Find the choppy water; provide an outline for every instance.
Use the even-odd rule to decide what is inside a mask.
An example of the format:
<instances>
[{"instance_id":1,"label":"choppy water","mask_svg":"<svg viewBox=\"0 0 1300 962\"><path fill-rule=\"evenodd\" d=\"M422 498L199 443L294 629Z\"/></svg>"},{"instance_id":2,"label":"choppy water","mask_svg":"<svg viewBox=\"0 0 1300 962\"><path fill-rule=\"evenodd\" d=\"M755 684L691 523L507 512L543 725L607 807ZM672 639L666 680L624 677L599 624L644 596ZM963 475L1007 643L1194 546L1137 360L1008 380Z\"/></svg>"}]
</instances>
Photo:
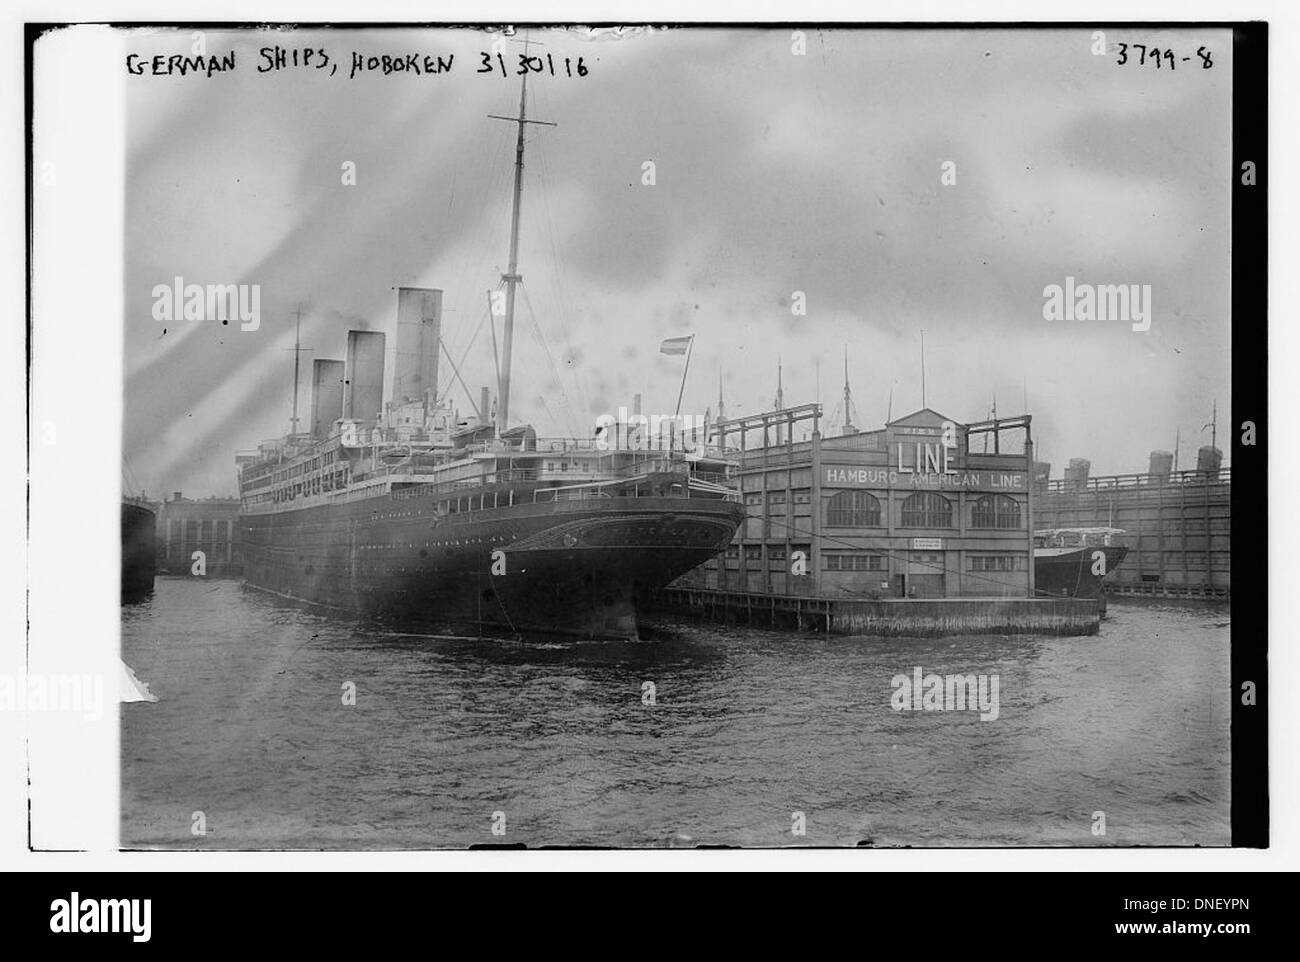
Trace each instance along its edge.
<instances>
[{"instance_id":1,"label":"choppy water","mask_svg":"<svg viewBox=\"0 0 1300 962\"><path fill-rule=\"evenodd\" d=\"M230 582L160 578L152 601L123 611L123 658L161 700L122 706L122 845L129 848L461 848L474 844L651 846L740 845L1219 845L1229 844L1229 614L1215 609L1112 607L1097 638L973 637L936 640L824 637L680 624L664 626L655 642L569 643L437 638L398 634L290 604ZM890 679L917 666L927 672L997 674L1001 714L994 722L963 712L894 712ZM805 813L806 836L791 836L793 812ZM203 811L208 835L191 834L192 814ZM1106 812L1106 836L1091 833L1096 811ZM643 682L654 682L656 705L643 705ZM342 704L346 682L356 684L356 706ZM506 836L491 833L496 812L504 813Z\"/></svg>"}]
</instances>

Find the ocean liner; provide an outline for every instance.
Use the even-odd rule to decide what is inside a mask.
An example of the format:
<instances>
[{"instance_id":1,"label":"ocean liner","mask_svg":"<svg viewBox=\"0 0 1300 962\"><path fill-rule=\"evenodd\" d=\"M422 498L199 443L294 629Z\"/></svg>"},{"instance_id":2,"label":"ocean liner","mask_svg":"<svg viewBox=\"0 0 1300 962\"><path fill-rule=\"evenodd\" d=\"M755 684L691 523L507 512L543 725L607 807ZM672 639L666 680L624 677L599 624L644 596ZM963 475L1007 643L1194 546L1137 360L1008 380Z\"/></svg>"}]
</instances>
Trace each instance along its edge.
<instances>
[{"instance_id":1,"label":"ocean liner","mask_svg":"<svg viewBox=\"0 0 1300 962\"><path fill-rule=\"evenodd\" d=\"M503 316L494 411L485 388L473 416L461 419L437 384L443 292L435 289L399 287L392 398L383 402L385 334L374 331L348 331L346 360L313 360L309 431L299 431L297 352L291 434L238 457L241 506L238 533L246 583L287 596L378 617L451 626L496 626L515 632L543 632L590 637L636 637L638 611L655 591L725 549L745 514L731 479L734 465L695 428L678 432L671 418L665 441L640 422L601 425L590 438L544 439L529 425L508 426L510 381L525 129L527 124L525 74L518 116L498 118L518 124L508 272L501 276Z\"/></svg>"}]
</instances>

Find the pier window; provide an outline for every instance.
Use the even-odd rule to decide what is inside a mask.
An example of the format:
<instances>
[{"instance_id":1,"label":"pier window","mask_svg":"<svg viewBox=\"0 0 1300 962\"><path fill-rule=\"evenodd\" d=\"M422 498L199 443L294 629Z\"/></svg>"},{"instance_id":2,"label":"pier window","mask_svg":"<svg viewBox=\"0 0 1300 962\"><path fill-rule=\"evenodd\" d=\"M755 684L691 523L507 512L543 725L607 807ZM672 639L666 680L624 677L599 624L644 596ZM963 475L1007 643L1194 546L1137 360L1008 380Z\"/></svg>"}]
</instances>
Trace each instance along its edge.
<instances>
[{"instance_id":1,"label":"pier window","mask_svg":"<svg viewBox=\"0 0 1300 962\"><path fill-rule=\"evenodd\" d=\"M881 512L880 503L877 498L865 491L841 491L830 498L827 504L826 523L831 526L862 527L879 527L881 523Z\"/></svg>"},{"instance_id":2,"label":"pier window","mask_svg":"<svg viewBox=\"0 0 1300 962\"><path fill-rule=\"evenodd\" d=\"M835 553L822 553L825 571L879 571L884 570L884 561L883 556L874 554L852 553L839 552Z\"/></svg>"},{"instance_id":3,"label":"pier window","mask_svg":"<svg viewBox=\"0 0 1300 962\"><path fill-rule=\"evenodd\" d=\"M1021 527L1020 506L1014 499L1004 495L985 495L975 501L972 508L971 522L973 528L986 529L1016 529Z\"/></svg>"},{"instance_id":4,"label":"pier window","mask_svg":"<svg viewBox=\"0 0 1300 962\"><path fill-rule=\"evenodd\" d=\"M1000 572L1023 571L1027 568L1025 555L1017 554L976 554L970 556L970 571Z\"/></svg>"},{"instance_id":5,"label":"pier window","mask_svg":"<svg viewBox=\"0 0 1300 962\"><path fill-rule=\"evenodd\" d=\"M927 528L953 528L953 518L952 503L942 495L931 492L919 492L909 496L902 502L901 523L902 527Z\"/></svg>"}]
</instances>

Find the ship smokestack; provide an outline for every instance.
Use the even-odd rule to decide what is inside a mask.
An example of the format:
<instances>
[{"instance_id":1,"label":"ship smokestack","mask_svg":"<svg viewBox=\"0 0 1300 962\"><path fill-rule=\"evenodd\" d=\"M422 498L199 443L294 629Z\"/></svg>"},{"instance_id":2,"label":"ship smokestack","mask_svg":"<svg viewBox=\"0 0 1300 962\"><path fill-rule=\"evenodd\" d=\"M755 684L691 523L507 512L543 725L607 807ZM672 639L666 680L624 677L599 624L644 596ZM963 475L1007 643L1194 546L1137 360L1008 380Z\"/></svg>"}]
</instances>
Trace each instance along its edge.
<instances>
[{"instance_id":1,"label":"ship smokestack","mask_svg":"<svg viewBox=\"0 0 1300 962\"><path fill-rule=\"evenodd\" d=\"M398 291L398 305L393 400L399 402L406 400L423 401L428 408L436 398L443 291L439 289L400 287Z\"/></svg>"},{"instance_id":2,"label":"ship smokestack","mask_svg":"<svg viewBox=\"0 0 1300 962\"><path fill-rule=\"evenodd\" d=\"M639 392L633 395L633 415L641 415L642 396Z\"/></svg>"},{"instance_id":3,"label":"ship smokestack","mask_svg":"<svg viewBox=\"0 0 1300 962\"><path fill-rule=\"evenodd\" d=\"M349 330L348 337L343 413L345 418L364 420L372 420L379 416L383 403L383 391L385 336L382 332Z\"/></svg>"},{"instance_id":4,"label":"ship smokestack","mask_svg":"<svg viewBox=\"0 0 1300 962\"><path fill-rule=\"evenodd\" d=\"M313 438L323 440L330 436L334 423L343 415L345 364L342 360L315 359L313 363L310 431Z\"/></svg>"},{"instance_id":5,"label":"ship smokestack","mask_svg":"<svg viewBox=\"0 0 1300 962\"><path fill-rule=\"evenodd\" d=\"M1162 450L1155 450L1150 453L1148 477L1154 481L1165 482L1169 480L1173 464L1173 453Z\"/></svg>"},{"instance_id":6,"label":"ship smokestack","mask_svg":"<svg viewBox=\"0 0 1300 962\"><path fill-rule=\"evenodd\" d=\"M1204 474L1218 475L1221 467L1222 453L1217 447L1209 446L1203 446L1198 449L1197 466L1197 471Z\"/></svg>"},{"instance_id":7,"label":"ship smokestack","mask_svg":"<svg viewBox=\"0 0 1300 962\"><path fill-rule=\"evenodd\" d=\"M480 411L483 423L487 423L490 419L489 402L490 395L488 386L481 387L480 402Z\"/></svg>"},{"instance_id":8,"label":"ship smokestack","mask_svg":"<svg viewBox=\"0 0 1300 962\"><path fill-rule=\"evenodd\" d=\"M1072 458L1063 472L1067 488L1080 489L1086 487L1089 477L1091 465L1088 459Z\"/></svg>"}]
</instances>

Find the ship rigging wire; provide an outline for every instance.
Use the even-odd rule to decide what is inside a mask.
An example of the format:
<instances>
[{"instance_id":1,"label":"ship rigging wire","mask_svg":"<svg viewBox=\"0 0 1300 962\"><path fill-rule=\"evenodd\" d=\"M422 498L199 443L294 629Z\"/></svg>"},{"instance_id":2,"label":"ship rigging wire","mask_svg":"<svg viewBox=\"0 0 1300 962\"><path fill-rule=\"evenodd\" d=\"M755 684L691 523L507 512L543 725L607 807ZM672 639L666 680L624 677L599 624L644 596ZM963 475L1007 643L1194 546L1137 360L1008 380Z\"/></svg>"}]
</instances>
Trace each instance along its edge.
<instances>
[{"instance_id":1,"label":"ship rigging wire","mask_svg":"<svg viewBox=\"0 0 1300 962\"><path fill-rule=\"evenodd\" d=\"M575 344L567 320L576 316L565 276L561 264L555 230L555 221L550 202L550 187L553 183L547 151L540 139L536 150L540 186L539 193L542 199L543 221L546 231L545 239L548 244L551 257L551 269L547 278L552 290L552 298L556 308L555 315L561 336L567 344ZM573 383L582 402L584 415L589 417L593 412L587 387L585 372L576 367L573 371Z\"/></svg>"},{"instance_id":2,"label":"ship rigging wire","mask_svg":"<svg viewBox=\"0 0 1300 962\"><path fill-rule=\"evenodd\" d=\"M525 176L531 175L542 203L536 205L538 229L534 234L535 242L549 253L551 262L544 287L537 292L552 304L560 338L566 344L574 344L565 318L566 307L573 302L561 267L554 217L549 195L553 180L542 138L527 137L526 141L538 163L525 166ZM530 294L530 287L521 282L517 285L531 320L532 332L543 352L558 389L558 402L570 430L576 429L574 436L584 436L585 418L579 415L569 389L575 390L586 414L590 412L590 398L582 374L576 369L563 369L557 361ZM460 258L460 277L483 276L493 258L490 251L498 248L503 229L495 225L504 223L500 217L478 216L473 239ZM496 138L481 199L475 204L479 210L489 211L495 208L514 162L505 163L506 155L513 152L513 136ZM485 322L495 325L490 308L483 309L453 368L463 370L477 344ZM450 359L450 346L464 337L468 318L463 314L451 325L446 337ZM454 177L447 209L449 221L456 207L464 203L464 191L457 191ZM537 112L537 92L535 86L527 92L533 113ZM477 411L477 404L463 378L457 378L466 392L471 406ZM479 270L470 271L477 250L483 252L477 258ZM548 404L546 414L552 421L557 419ZM499 292L506 284L500 278L494 289ZM447 398L453 391L450 384L441 397ZM573 375L571 383L566 385L565 372Z\"/></svg>"},{"instance_id":3,"label":"ship rigging wire","mask_svg":"<svg viewBox=\"0 0 1300 962\"><path fill-rule=\"evenodd\" d=\"M520 284L520 288L524 295L524 304L531 320L535 336L545 355L553 377L559 390L559 398L570 420L570 427L573 427L574 412L564 387L563 380L548 343L546 336L539 323L531 301L527 286ZM583 436L580 430L572 436L579 437Z\"/></svg>"}]
</instances>

